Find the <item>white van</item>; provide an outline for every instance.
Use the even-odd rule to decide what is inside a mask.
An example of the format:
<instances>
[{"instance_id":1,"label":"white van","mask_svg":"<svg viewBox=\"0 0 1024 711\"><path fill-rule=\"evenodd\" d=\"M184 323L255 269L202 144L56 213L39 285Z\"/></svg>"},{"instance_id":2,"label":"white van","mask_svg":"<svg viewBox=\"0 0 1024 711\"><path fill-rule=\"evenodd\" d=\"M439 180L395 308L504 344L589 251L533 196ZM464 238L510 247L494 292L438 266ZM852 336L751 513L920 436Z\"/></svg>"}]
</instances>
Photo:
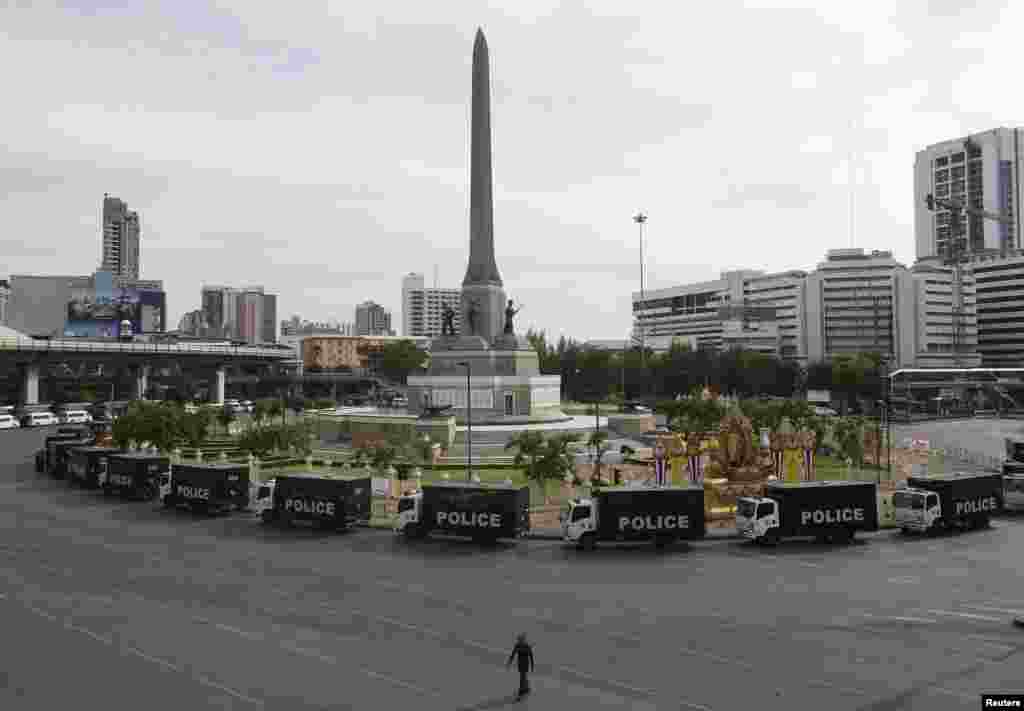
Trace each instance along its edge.
<instances>
[{"instance_id":1,"label":"white van","mask_svg":"<svg viewBox=\"0 0 1024 711\"><path fill-rule=\"evenodd\" d=\"M33 412L26 417L26 426L31 427L56 425L60 423L58 419L52 412Z\"/></svg>"},{"instance_id":2,"label":"white van","mask_svg":"<svg viewBox=\"0 0 1024 711\"><path fill-rule=\"evenodd\" d=\"M9 414L0 414L0 429L11 429L20 428L20 424L14 416Z\"/></svg>"},{"instance_id":3,"label":"white van","mask_svg":"<svg viewBox=\"0 0 1024 711\"><path fill-rule=\"evenodd\" d=\"M92 415L83 410L69 410L64 412L62 418L62 424L87 424L93 421Z\"/></svg>"}]
</instances>

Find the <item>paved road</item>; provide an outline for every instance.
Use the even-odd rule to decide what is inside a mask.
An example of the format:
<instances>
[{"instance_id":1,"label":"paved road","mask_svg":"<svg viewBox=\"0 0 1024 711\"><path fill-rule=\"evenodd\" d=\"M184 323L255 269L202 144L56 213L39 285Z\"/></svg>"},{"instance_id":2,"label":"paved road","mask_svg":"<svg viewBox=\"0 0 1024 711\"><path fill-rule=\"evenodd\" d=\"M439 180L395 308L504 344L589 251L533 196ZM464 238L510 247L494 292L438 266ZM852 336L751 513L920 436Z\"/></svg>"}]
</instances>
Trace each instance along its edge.
<instances>
[{"instance_id":1,"label":"paved road","mask_svg":"<svg viewBox=\"0 0 1024 711\"><path fill-rule=\"evenodd\" d=\"M999 521L992 530L947 537L905 540L888 532L854 546L832 547L796 542L765 551L734 541L705 542L660 553L645 547L578 552L554 542L534 542L485 550L453 540L403 544L384 532L365 530L342 536L268 530L246 516L206 519L156 510L151 504L113 502L34 474L28 461L41 432L0 433L0 626L8 643L0 647L0 709L42 709L103 706L109 709L500 709L511 705L516 675L502 666L516 632L525 631L536 643L535 694L518 709L829 709L873 711L976 708L980 691L1023 690L1024 634L1009 625L1014 614L1023 614L1024 519Z\"/></svg>"},{"instance_id":2,"label":"paved road","mask_svg":"<svg viewBox=\"0 0 1024 711\"><path fill-rule=\"evenodd\" d=\"M910 424L902 424L894 427L895 441L900 442L907 438L928 440L933 448L941 449L947 447L962 448L974 453L1001 458L1005 455L1005 437L1024 437L1024 421L1016 419L970 418L968 419L925 422Z\"/></svg>"}]
</instances>

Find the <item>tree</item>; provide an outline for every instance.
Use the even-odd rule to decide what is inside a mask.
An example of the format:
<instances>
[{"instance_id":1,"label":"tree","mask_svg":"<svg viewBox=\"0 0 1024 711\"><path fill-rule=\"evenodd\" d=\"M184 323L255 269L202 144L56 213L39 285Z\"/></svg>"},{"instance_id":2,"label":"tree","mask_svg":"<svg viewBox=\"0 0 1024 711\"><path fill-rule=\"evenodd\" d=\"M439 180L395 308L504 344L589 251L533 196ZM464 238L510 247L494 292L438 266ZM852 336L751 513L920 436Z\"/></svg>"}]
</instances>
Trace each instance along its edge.
<instances>
[{"instance_id":1,"label":"tree","mask_svg":"<svg viewBox=\"0 0 1024 711\"><path fill-rule=\"evenodd\" d=\"M224 430L225 434L230 434L230 426L236 418L234 412L229 408L225 407L218 411L217 420Z\"/></svg>"},{"instance_id":2,"label":"tree","mask_svg":"<svg viewBox=\"0 0 1024 711\"><path fill-rule=\"evenodd\" d=\"M182 413L180 417L180 427L183 438L190 447L197 449L206 441L211 418L208 410L202 408L190 413Z\"/></svg>"},{"instance_id":3,"label":"tree","mask_svg":"<svg viewBox=\"0 0 1024 711\"><path fill-rule=\"evenodd\" d=\"M425 351L417 347L412 340L399 340L386 343L383 347L380 360L380 371L385 375L404 384L409 374L421 370L426 362L428 356Z\"/></svg>"},{"instance_id":4,"label":"tree","mask_svg":"<svg viewBox=\"0 0 1024 711\"><path fill-rule=\"evenodd\" d=\"M262 423L269 417L269 405L271 401L265 400L259 400L254 403L253 407L252 418L257 427L262 425Z\"/></svg>"},{"instance_id":5,"label":"tree","mask_svg":"<svg viewBox=\"0 0 1024 711\"><path fill-rule=\"evenodd\" d=\"M272 398L265 401L266 403L265 408L266 417L271 421L279 415L282 417L282 422L284 422L285 410L280 400L276 398Z\"/></svg>"},{"instance_id":6,"label":"tree","mask_svg":"<svg viewBox=\"0 0 1024 711\"><path fill-rule=\"evenodd\" d=\"M561 433L547 439L540 451L540 455L535 464L535 475L539 480L546 504L549 499L546 485L548 480L561 480L565 473L573 471L575 460L574 455L570 450L570 445L581 438L577 433Z\"/></svg>"},{"instance_id":7,"label":"tree","mask_svg":"<svg viewBox=\"0 0 1024 711\"><path fill-rule=\"evenodd\" d=\"M594 468L592 478L594 482L601 482L601 470L603 457L610 448L608 444L608 432L598 430L593 432L588 439L588 445L593 448L594 452L593 457Z\"/></svg>"},{"instance_id":8,"label":"tree","mask_svg":"<svg viewBox=\"0 0 1024 711\"><path fill-rule=\"evenodd\" d=\"M538 466L538 462L542 454L545 443L545 437L543 431L533 430L522 430L514 435L505 445L506 450L513 449L517 450L514 460L516 467L525 465L525 472L527 480L542 482L542 478Z\"/></svg>"}]
</instances>

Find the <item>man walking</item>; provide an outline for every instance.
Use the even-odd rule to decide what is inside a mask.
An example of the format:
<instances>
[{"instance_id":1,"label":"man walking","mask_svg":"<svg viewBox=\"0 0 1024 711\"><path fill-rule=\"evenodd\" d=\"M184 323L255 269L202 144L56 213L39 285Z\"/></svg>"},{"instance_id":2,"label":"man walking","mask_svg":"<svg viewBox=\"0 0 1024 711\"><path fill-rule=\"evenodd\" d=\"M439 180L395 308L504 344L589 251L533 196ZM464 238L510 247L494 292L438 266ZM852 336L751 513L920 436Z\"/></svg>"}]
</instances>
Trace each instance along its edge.
<instances>
[{"instance_id":1,"label":"man walking","mask_svg":"<svg viewBox=\"0 0 1024 711\"><path fill-rule=\"evenodd\" d=\"M518 634L516 643L508 660L507 666L511 665L514 658L518 658L518 668L520 676L520 680L519 689L517 695L517 701L530 692L527 675L528 671L533 671L534 667L534 660L532 648L527 642L526 634Z\"/></svg>"}]
</instances>

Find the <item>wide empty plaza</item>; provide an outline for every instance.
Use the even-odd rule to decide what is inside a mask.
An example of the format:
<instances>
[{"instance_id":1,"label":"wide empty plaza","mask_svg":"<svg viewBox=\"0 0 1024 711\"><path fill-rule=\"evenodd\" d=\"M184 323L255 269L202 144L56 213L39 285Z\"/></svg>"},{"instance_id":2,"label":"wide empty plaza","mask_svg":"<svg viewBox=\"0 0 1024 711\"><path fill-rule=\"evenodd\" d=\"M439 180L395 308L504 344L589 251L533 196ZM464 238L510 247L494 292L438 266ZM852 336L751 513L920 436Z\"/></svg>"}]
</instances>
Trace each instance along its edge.
<instances>
[{"instance_id":1,"label":"wide empty plaza","mask_svg":"<svg viewBox=\"0 0 1024 711\"><path fill-rule=\"evenodd\" d=\"M795 542L764 550L736 540L712 539L658 553L647 546L580 552L555 541L529 541L487 549L449 539L406 544L385 531L363 529L346 535L266 529L248 515L208 519L159 510L153 503L120 503L34 473L30 456L44 437L41 431L0 432L0 619L7 641L0 652L0 706L14 710L103 705L108 708L495 709L515 704L516 673L503 666L518 632L526 632L536 647L534 694L520 705L540 709L974 709L982 692L1019 690L1024 633L1010 624L1024 603L1019 574L1024 562L1024 524L1001 518L989 531L909 540L887 530L848 547Z\"/></svg>"}]
</instances>

